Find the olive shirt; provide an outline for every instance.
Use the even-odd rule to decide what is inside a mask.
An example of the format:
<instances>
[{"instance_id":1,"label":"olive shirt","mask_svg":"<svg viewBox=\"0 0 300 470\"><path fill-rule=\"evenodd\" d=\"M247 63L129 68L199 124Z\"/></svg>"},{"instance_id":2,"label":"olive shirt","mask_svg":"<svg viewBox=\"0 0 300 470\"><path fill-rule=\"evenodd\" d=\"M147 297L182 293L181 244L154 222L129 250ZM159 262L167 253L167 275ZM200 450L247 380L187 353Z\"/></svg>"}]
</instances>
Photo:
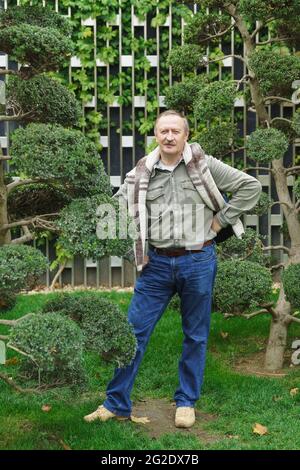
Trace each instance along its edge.
<instances>
[{"instance_id":1,"label":"olive shirt","mask_svg":"<svg viewBox=\"0 0 300 470\"><path fill-rule=\"evenodd\" d=\"M217 234L211 228L214 213L203 201L188 175L183 158L175 167L163 165L160 159L154 166L150 179L146 197L146 203L148 215L148 242L157 247L181 247L192 248L203 242L214 238ZM217 215L217 219L222 227L235 223L239 216L244 212L253 208L254 202L261 190L252 181L247 174L221 162L212 156L206 155L208 167L220 191L228 191L235 193L231 199ZM196 232L195 219L198 214L201 230Z\"/></svg>"},{"instance_id":2,"label":"olive shirt","mask_svg":"<svg viewBox=\"0 0 300 470\"><path fill-rule=\"evenodd\" d=\"M203 242L214 238L217 234L211 229L214 213L204 202L192 182L187 172L186 166L183 157L175 167L164 166L160 160L153 166L146 195L146 204L148 220L148 242L157 247L184 247L192 249ZM258 201L261 191L261 185L258 180L247 174L224 163L210 155L205 155L208 168L219 190L232 193L232 197L216 215L221 226L234 225L241 214L246 212L253 208ZM122 185L115 196L122 196L127 200L126 185ZM196 223L196 214L198 222L200 219L200 229L195 233ZM185 217L182 222L183 212Z\"/></svg>"}]
</instances>

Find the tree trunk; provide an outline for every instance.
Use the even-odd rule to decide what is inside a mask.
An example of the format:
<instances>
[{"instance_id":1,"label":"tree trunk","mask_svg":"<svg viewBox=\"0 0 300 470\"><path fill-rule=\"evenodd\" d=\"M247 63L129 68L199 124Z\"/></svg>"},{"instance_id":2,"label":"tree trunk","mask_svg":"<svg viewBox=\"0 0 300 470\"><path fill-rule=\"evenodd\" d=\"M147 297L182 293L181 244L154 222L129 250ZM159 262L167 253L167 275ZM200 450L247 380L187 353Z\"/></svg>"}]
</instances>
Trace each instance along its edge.
<instances>
[{"instance_id":1,"label":"tree trunk","mask_svg":"<svg viewBox=\"0 0 300 470\"><path fill-rule=\"evenodd\" d=\"M4 161L0 161L0 229L3 225L8 223L7 204L7 188L4 182ZM10 230L2 231L0 230L0 246L10 243L11 239L11 237ZM2 150L0 145L0 156L2 156Z\"/></svg>"},{"instance_id":2,"label":"tree trunk","mask_svg":"<svg viewBox=\"0 0 300 470\"><path fill-rule=\"evenodd\" d=\"M281 282L279 299L274 309L275 314L272 318L268 343L265 358L265 368L270 371L280 370L283 366L284 352L286 347L288 326L287 315L291 314L291 304L286 300L282 282ZM300 263L300 220L290 196L283 159L272 160L272 167L274 171L274 179L279 201L284 202L283 209L284 216L286 220L291 240L291 248L287 265L295 263ZM254 73L248 66L250 78L250 87L251 97L255 107L259 124L264 127L270 124L271 119L265 106L259 83ZM245 60L248 62L249 55L255 50L255 43L253 39L250 35L246 25L238 13L234 16L238 28L242 36L245 48ZM234 9L230 13L234 13Z\"/></svg>"}]
</instances>

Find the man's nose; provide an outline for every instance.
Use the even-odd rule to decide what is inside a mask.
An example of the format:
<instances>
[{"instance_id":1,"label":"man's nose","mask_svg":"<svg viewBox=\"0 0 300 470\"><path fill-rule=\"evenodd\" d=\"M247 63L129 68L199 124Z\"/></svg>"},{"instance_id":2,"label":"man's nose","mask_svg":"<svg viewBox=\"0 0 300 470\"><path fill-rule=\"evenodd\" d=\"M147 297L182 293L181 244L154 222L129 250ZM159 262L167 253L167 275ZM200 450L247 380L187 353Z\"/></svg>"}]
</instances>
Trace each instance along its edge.
<instances>
[{"instance_id":1,"label":"man's nose","mask_svg":"<svg viewBox=\"0 0 300 470\"><path fill-rule=\"evenodd\" d=\"M174 137L171 131L169 132L168 132L167 136L167 140L173 140Z\"/></svg>"}]
</instances>

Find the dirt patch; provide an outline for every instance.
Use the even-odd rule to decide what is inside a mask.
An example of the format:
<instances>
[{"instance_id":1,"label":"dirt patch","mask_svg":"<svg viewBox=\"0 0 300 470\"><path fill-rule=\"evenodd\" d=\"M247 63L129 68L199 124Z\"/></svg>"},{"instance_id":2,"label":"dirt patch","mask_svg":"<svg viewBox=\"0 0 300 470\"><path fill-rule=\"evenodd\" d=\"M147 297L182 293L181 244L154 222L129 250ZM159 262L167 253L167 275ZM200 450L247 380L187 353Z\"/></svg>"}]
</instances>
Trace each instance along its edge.
<instances>
[{"instance_id":1,"label":"dirt patch","mask_svg":"<svg viewBox=\"0 0 300 470\"><path fill-rule=\"evenodd\" d=\"M164 434L177 432L196 436L202 443L214 443L220 438L204 429L204 425L209 422L216 419L216 416L202 412L196 409L195 411L196 417L196 423L190 428L177 428L174 423L176 408L176 404L165 399L147 399L143 401L136 401L133 406L132 415L136 417L146 417L151 421L148 423L139 425L144 429L148 436L154 439L158 439Z\"/></svg>"},{"instance_id":2,"label":"dirt patch","mask_svg":"<svg viewBox=\"0 0 300 470\"><path fill-rule=\"evenodd\" d=\"M281 378L287 375L291 369L289 365L290 357L286 357L284 368L273 372L267 372L264 368L264 364L265 352L261 351L252 354L248 356L244 356L237 359L233 365L233 369L238 372L244 374L260 376L276 378Z\"/></svg>"}]
</instances>

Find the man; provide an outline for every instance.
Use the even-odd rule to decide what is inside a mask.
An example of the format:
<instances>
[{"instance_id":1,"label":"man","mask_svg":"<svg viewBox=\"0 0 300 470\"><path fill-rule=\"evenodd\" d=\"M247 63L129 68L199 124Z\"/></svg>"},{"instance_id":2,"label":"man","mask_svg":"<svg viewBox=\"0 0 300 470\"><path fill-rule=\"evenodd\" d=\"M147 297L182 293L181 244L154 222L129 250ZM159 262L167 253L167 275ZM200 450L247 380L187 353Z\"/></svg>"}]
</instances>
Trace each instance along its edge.
<instances>
[{"instance_id":1,"label":"man","mask_svg":"<svg viewBox=\"0 0 300 470\"><path fill-rule=\"evenodd\" d=\"M230 224L238 227L238 216L256 206L262 189L261 185L255 178L229 166L212 157L203 153L200 146L195 145L204 159L193 153L193 147L187 143L189 132L188 121L174 110L161 113L155 124L155 136L158 143L157 149L139 161L136 167L130 172L116 195L126 201L139 229L138 237L135 243L135 257L137 268L141 273L135 285L133 297L128 312L128 320L133 326L137 341L137 349L135 357L131 364L124 368L117 368L106 390L106 400L97 410L84 418L88 422L98 419L105 421L112 418L125 419L130 418L132 405L130 395L138 369L152 333L173 295L177 292L181 299L182 326L184 334L183 350L179 365L179 385L174 395L176 406L175 426L188 428L195 423L195 403L199 399L203 378L207 343L209 332L212 296L217 267L214 238L220 230ZM215 184L222 191L230 191L233 195L230 201L216 206L222 208L215 213L206 203L205 194L210 194L212 201L216 199L212 189ZM205 179L209 169L213 180ZM149 247L146 255L146 235ZM145 213L149 216L145 225Z\"/></svg>"}]
</instances>

